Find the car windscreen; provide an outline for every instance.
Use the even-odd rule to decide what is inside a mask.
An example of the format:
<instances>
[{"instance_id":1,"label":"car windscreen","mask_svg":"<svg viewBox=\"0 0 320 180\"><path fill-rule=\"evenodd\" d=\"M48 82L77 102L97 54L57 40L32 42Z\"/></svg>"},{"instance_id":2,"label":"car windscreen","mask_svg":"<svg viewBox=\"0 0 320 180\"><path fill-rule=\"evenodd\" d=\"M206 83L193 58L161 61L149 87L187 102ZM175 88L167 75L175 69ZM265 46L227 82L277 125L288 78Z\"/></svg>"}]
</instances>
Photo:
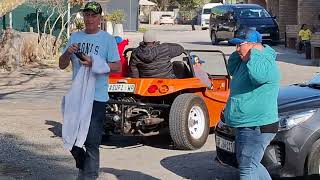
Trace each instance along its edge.
<instances>
[{"instance_id":1,"label":"car windscreen","mask_svg":"<svg viewBox=\"0 0 320 180\"><path fill-rule=\"evenodd\" d=\"M191 51L190 54L191 58L192 56L196 56L200 59L201 63L201 69L208 73L209 75L216 76L214 75L221 76L227 76L228 74L226 67L226 65L222 54L218 52L197 52ZM184 54L181 55L172 59L171 61L180 61L184 59L185 58L182 58L187 56ZM186 61L183 62L187 63Z\"/></svg>"},{"instance_id":2,"label":"car windscreen","mask_svg":"<svg viewBox=\"0 0 320 180\"><path fill-rule=\"evenodd\" d=\"M236 9L236 11L237 16L241 19L248 18L268 18L272 17L270 15L265 9L261 8L240 8Z\"/></svg>"},{"instance_id":3,"label":"car windscreen","mask_svg":"<svg viewBox=\"0 0 320 180\"><path fill-rule=\"evenodd\" d=\"M201 14L211 14L211 9L203 9L203 13Z\"/></svg>"},{"instance_id":4,"label":"car windscreen","mask_svg":"<svg viewBox=\"0 0 320 180\"><path fill-rule=\"evenodd\" d=\"M320 74L317 75L308 82L308 84L315 84L320 85Z\"/></svg>"}]
</instances>

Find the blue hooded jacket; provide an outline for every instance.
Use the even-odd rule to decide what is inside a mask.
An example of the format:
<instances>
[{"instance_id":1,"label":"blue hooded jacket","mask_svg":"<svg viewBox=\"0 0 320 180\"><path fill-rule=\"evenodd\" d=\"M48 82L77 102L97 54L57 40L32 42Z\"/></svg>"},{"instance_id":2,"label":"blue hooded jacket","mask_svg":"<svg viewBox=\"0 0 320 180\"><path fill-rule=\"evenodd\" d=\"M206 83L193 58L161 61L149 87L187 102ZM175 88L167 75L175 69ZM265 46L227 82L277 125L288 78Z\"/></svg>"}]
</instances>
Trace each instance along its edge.
<instances>
[{"instance_id":1,"label":"blue hooded jacket","mask_svg":"<svg viewBox=\"0 0 320 180\"><path fill-rule=\"evenodd\" d=\"M266 45L262 50L254 49L256 48L251 49L250 57L247 62L243 62L237 52L232 53L228 61L228 65L227 67L232 77L230 95L224 113L225 119L227 124L232 127L249 127L260 126L270 124L278 121L278 114L277 99L279 90L280 76L280 71L276 61L276 52L269 46Z\"/></svg>"}]
</instances>

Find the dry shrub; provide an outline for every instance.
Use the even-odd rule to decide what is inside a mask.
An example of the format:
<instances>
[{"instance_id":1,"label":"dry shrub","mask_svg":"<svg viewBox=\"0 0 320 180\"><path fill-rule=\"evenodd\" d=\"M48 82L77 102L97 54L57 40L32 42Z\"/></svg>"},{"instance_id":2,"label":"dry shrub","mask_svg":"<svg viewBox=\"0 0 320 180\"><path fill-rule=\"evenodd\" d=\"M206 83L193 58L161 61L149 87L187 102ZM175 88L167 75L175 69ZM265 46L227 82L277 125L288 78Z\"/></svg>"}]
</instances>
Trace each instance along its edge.
<instances>
[{"instance_id":1,"label":"dry shrub","mask_svg":"<svg viewBox=\"0 0 320 180\"><path fill-rule=\"evenodd\" d=\"M52 60L55 54L54 51L56 49L53 45L56 40L54 36L50 36L48 35L42 36L40 41L38 44L38 34L30 32L18 32L10 29L0 32L0 68L10 71L16 70L18 67L28 65L33 65L46 64L45 60ZM59 46L60 41L55 43Z\"/></svg>"}]
</instances>

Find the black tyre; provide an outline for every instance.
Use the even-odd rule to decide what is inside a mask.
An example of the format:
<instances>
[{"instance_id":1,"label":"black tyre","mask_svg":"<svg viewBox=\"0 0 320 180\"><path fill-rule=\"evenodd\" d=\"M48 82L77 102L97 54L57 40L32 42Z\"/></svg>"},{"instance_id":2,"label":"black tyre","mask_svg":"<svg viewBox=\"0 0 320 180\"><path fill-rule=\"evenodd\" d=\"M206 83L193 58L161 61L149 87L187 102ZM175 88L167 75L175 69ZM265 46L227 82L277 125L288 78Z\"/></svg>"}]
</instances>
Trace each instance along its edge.
<instances>
[{"instance_id":1,"label":"black tyre","mask_svg":"<svg viewBox=\"0 0 320 180\"><path fill-rule=\"evenodd\" d=\"M319 175L320 173L320 139L313 144L311 151L308 156L307 173L309 175Z\"/></svg>"},{"instance_id":2,"label":"black tyre","mask_svg":"<svg viewBox=\"0 0 320 180\"><path fill-rule=\"evenodd\" d=\"M212 31L211 34L211 41L212 45L218 45L219 43L218 39L217 39L215 31Z\"/></svg>"},{"instance_id":3,"label":"black tyre","mask_svg":"<svg viewBox=\"0 0 320 180\"><path fill-rule=\"evenodd\" d=\"M192 150L200 148L204 145L207 139L209 132L209 117L207 108L205 103L202 98L194 94L189 93L187 94L183 94L178 96L174 101L170 110L169 119L169 127L170 135L176 147L176 148L184 150Z\"/></svg>"}]
</instances>

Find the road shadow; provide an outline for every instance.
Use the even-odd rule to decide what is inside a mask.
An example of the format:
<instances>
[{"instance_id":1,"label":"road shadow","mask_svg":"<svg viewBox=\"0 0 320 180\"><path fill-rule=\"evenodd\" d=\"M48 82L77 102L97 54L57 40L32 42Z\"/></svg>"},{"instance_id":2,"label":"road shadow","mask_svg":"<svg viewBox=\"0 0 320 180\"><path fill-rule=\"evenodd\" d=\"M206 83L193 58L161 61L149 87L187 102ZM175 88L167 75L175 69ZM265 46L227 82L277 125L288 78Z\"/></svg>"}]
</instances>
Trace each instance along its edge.
<instances>
[{"instance_id":1,"label":"road shadow","mask_svg":"<svg viewBox=\"0 0 320 180\"><path fill-rule=\"evenodd\" d=\"M275 46L271 47L274 48L276 50L277 54L277 61L279 61L287 63L299 65L304 66L314 66L311 59L307 59L305 58L305 54L297 54L296 51L297 50L286 48L282 45L278 45L280 46Z\"/></svg>"},{"instance_id":2,"label":"road shadow","mask_svg":"<svg viewBox=\"0 0 320 180\"><path fill-rule=\"evenodd\" d=\"M207 41L195 41L191 42L181 42L184 43L188 44L201 45L209 45L213 46L212 43L213 42ZM227 41L222 41L221 43L220 41L218 45L214 45L217 46L222 46L220 47L227 46L232 46L230 45L229 45Z\"/></svg>"},{"instance_id":3,"label":"road shadow","mask_svg":"<svg viewBox=\"0 0 320 180\"><path fill-rule=\"evenodd\" d=\"M108 147L102 147L100 148L107 149L126 148L128 149L140 147L144 146L148 146L162 149L166 149L173 150L174 148L173 143L169 135L170 134L163 133L162 134L153 136L146 137L140 136L123 136L119 135L107 136L103 136L102 138L101 145L104 145ZM62 137L62 124L59 122L52 120L45 120L45 124L50 126L52 126L47 129L54 134L50 137L53 138Z\"/></svg>"},{"instance_id":4,"label":"road shadow","mask_svg":"<svg viewBox=\"0 0 320 180\"><path fill-rule=\"evenodd\" d=\"M177 175L187 179L204 180L239 180L237 170L231 167L227 167L223 166L215 160L216 155L216 151L208 151L206 152L195 152L174 156L168 157L161 160L160 163L163 167L176 174Z\"/></svg>"},{"instance_id":5,"label":"road shadow","mask_svg":"<svg viewBox=\"0 0 320 180\"><path fill-rule=\"evenodd\" d=\"M1 82L0 83L0 100L13 99L24 98L22 99L29 98L34 98L34 95L39 96L43 94L47 94L48 91L52 93L45 96L52 96L56 97L58 93L59 94L64 93L66 88L68 85L69 78L64 81L60 81L60 78L65 78L64 76L60 76L59 71L48 69L41 70L41 68L35 68L34 70L32 69L17 71L9 73L0 73ZM50 80L47 79L49 76Z\"/></svg>"},{"instance_id":6,"label":"road shadow","mask_svg":"<svg viewBox=\"0 0 320 180\"><path fill-rule=\"evenodd\" d=\"M53 134L51 137L51 138L62 137L62 124L59 122L51 120L45 120L45 124L48 125L52 126L53 127L49 127L48 130L52 132Z\"/></svg>"},{"instance_id":7,"label":"road shadow","mask_svg":"<svg viewBox=\"0 0 320 180\"><path fill-rule=\"evenodd\" d=\"M161 149L174 150L175 150L175 148L169 134L159 134L161 135L147 136L149 137L137 136L125 136L117 135L102 139L101 145L104 145L108 147L102 147L105 149L128 148L126 149L136 148L144 146L148 146Z\"/></svg>"},{"instance_id":8,"label":"road shadow","mask_svg":"<svg viewBox=\"0 0 320 180\"><path fill-rule=\"evenodd\" d=\"M152 136L147 137L139 136L123 136L119 135L109 136L103 136L102 139L101 145L104 145L109 147L101 147L104 149L129 148L128 149L140 147L145 146L149 146L162 149L174 149L173 143L169 135L164 133L163 134ZM47 129L54 134L50 138L62 137L62 124L59 122L52 120L45 120L45 124L50 126L52 126Z\"/></svg>"},{"instance_id":9,"label":"road shadow","mask_svg":"<svg viewBox=\"0 0 320 180\"><path fill-rule=\"evenodd\" d=\"M73 162L70 156L56 155L53 152L57 150L56 144L50 145L46 145L31 143L23 138L13 134L7 133L0 133L0 152L0 178L7 179L22 179L26 180L43 179L49 180L64 179L74 179L77 173L75 168L68 167L64 165L66 161L71 161Z\"/></svg>"},{"instance_id":10,"label":"road shadow","mask_svg":"<svg viewBox=\"0 0 320 180\"><path fill-rule=\"evenodd\" d=\"M182 42L188 44L202 45L212 45L211 42L205 41L197 41L193 42Z\"/></svg>"},{"instance_id":11,"label":"road shadow","mask_svg":"<svg viewBox=\"0 0 320 180\"><path fill-rule=\"evenodd\" d=\"M220 164L216 159L215 161L216 155L216 151L208 151L206 152L196 152L185 154L168 157L161 160L160 164L165 168L179 176L180 176L186 179L203 180L239 180L238 170L230 166ZM307 176L302 176L286 178L281 178L273 177L272 180L320 180L320 175L309 175Z\"/></svg>"},{"instance_id":12,"label":"road shadow","mask_svg":"<svg viewBox=\"0 0 320 180\"><path fill-rule=\"evenodd\" d=\"M136 171L126 170L122 169L106 168L102 168L101 167L100 172L111 174L117 177L117 180L151 180L161 180L159 179L146 174Z\"/></svg>"}]
</instances>

